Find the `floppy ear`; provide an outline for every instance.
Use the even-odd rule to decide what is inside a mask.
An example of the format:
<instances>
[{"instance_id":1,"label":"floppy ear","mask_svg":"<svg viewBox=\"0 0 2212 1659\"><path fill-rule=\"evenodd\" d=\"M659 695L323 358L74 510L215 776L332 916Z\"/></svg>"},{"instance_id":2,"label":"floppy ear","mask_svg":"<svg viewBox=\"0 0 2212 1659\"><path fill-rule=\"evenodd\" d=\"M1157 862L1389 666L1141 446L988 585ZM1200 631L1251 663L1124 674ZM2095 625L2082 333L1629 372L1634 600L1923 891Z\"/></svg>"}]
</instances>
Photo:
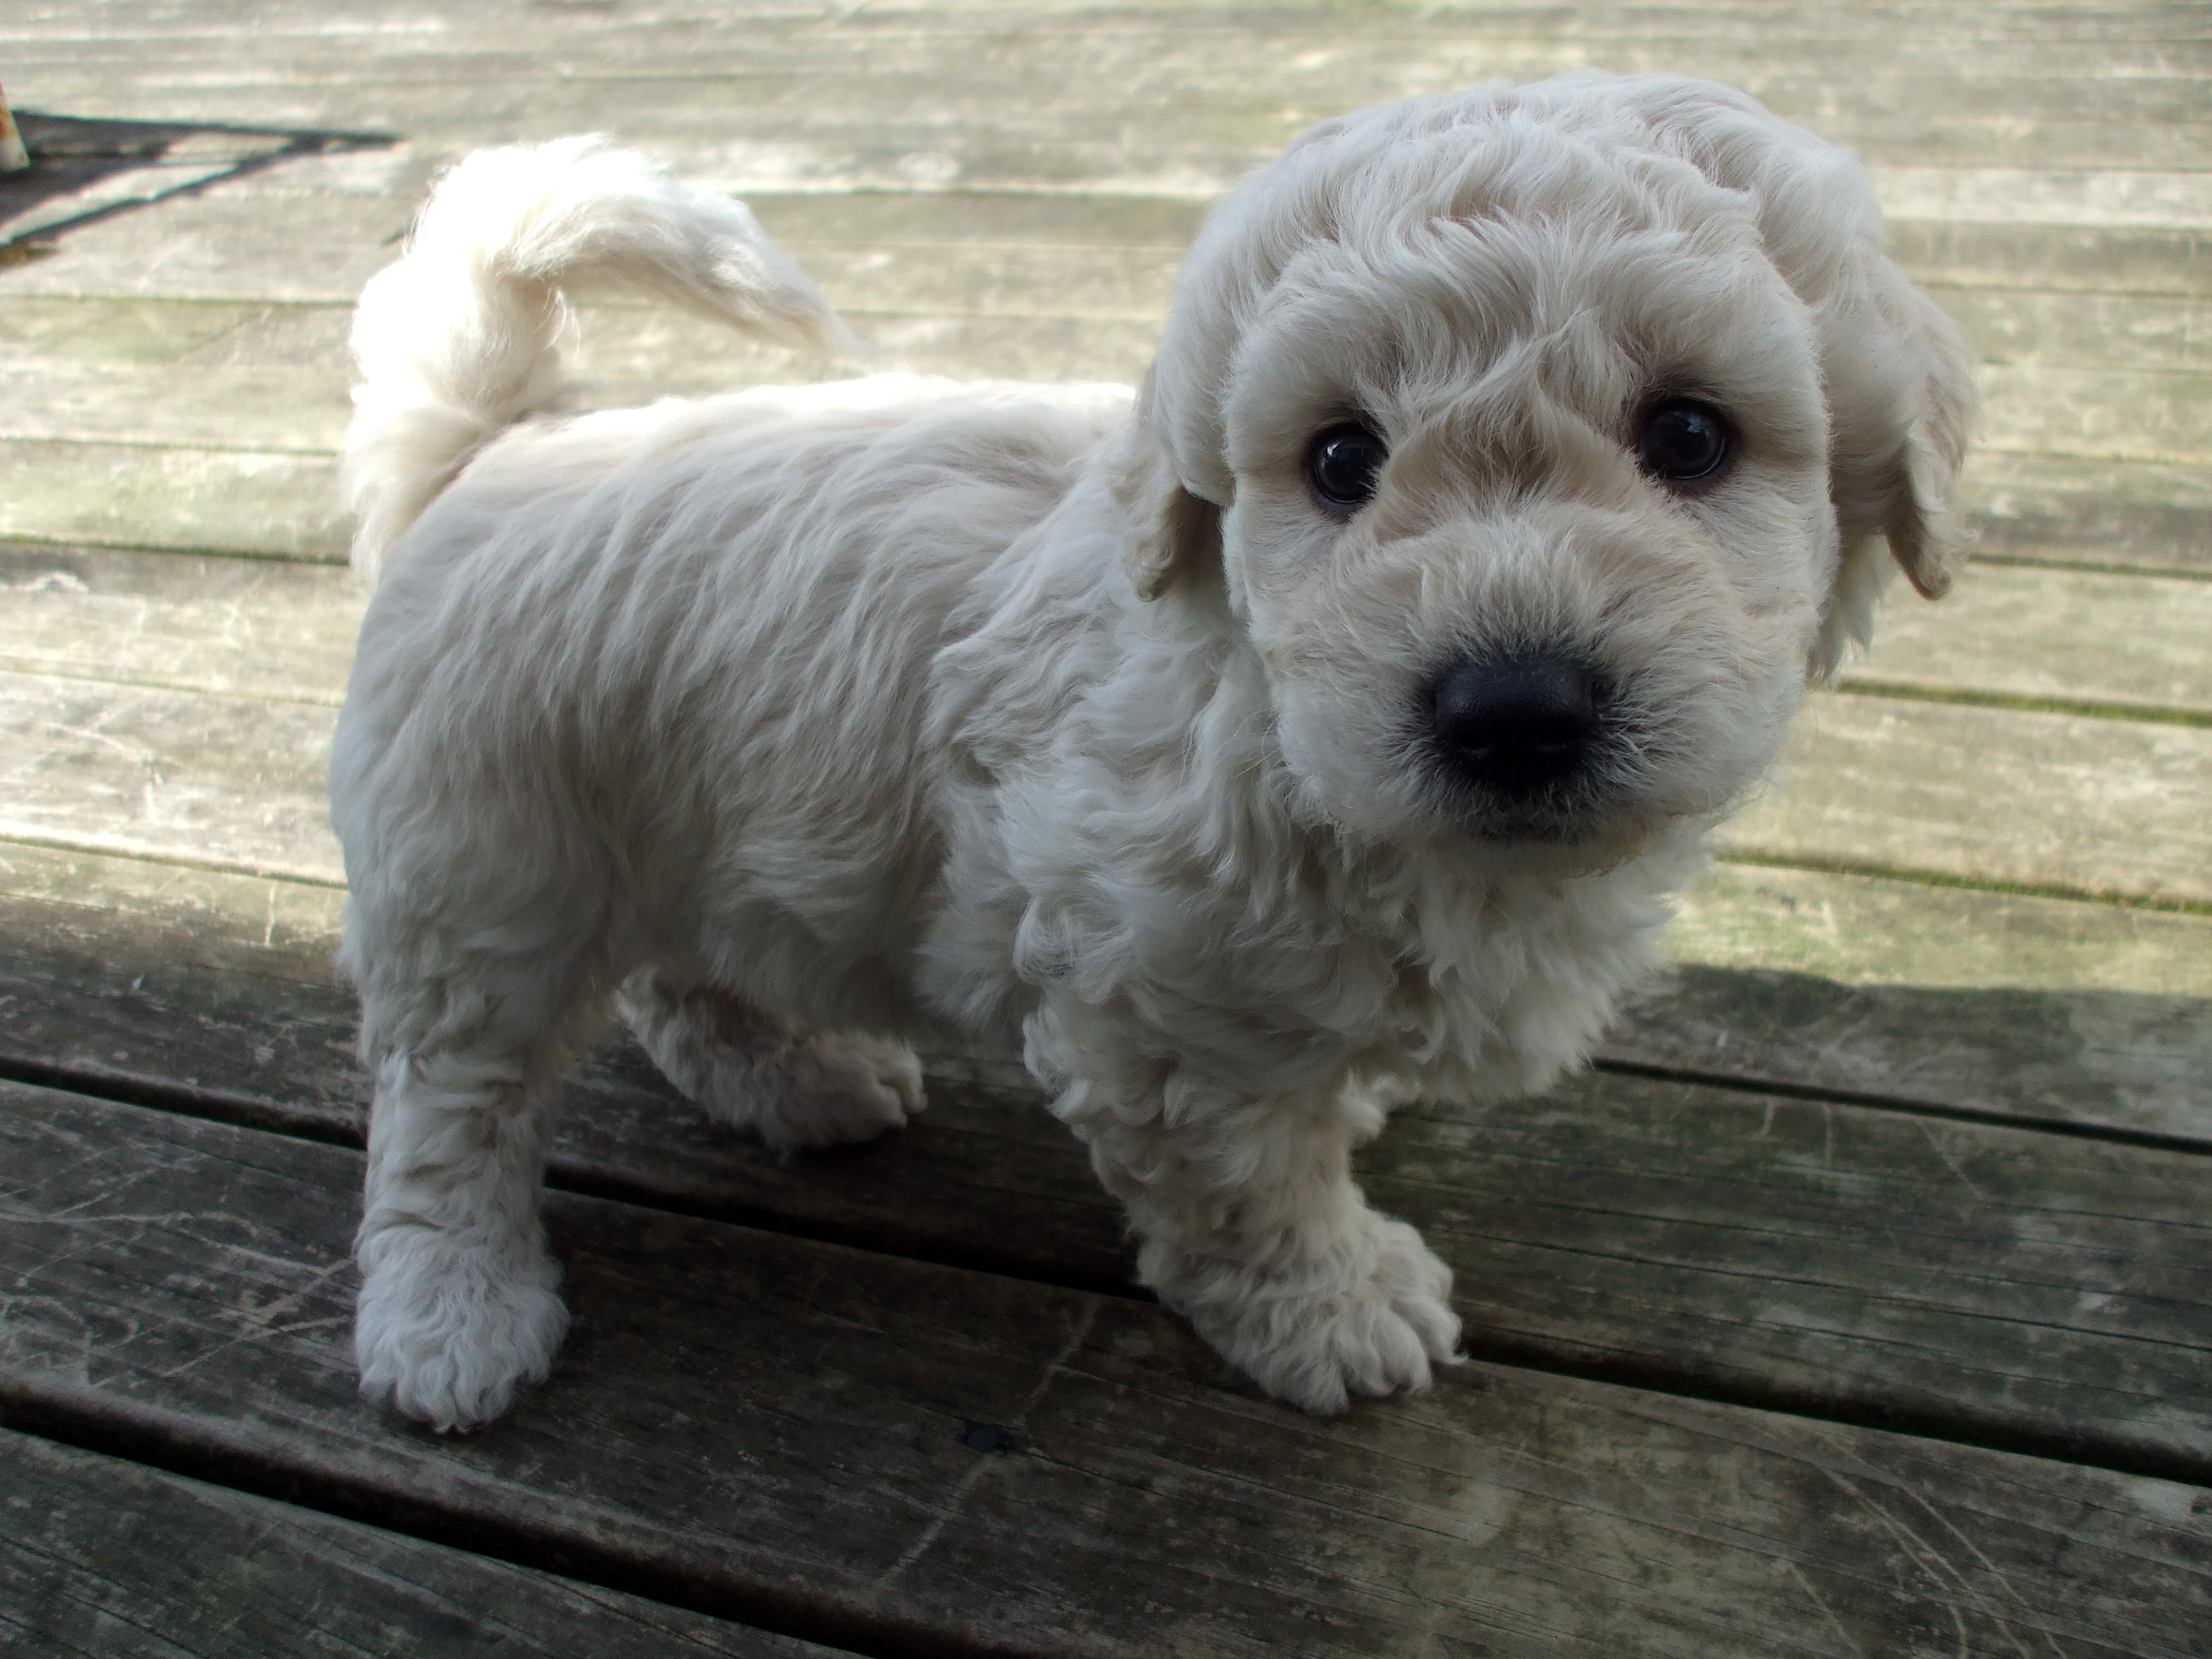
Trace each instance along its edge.
<instances>
[{"instance_id":1,"label":"floppy ear","mask_svg":"<svg viewBox=\"0 0 2212 1659\"><path fill-rule=\"evenodd\" d=\"M1958 328L1877 250L1866 249L1853 270L1816 307L1831 421L1830 493L1841 542L1839 568L1809 666L1816 679L1831 676L1853 641L1865 645L1871 638L1875 607L1885 583L1881 543L1921 596L1935 600L1948 592L1971 548L1976 528L1956 502L1957 479L1978 406L1968 346Z\"/></svg>"},{"instance_id":2,"label":"floppy ear","mask_svg":"<svg viewBox=\"0 0 2212 1659\"><path fill-rule=\"evenodd\" d=\"M1873 256L1860 304L1825 309L1823 351L1833 418L1831 489L1845 546L1878 532L1915 590L1926 599L1939 598L1949 590L1973 543L1973 527L1955 503L1956 482L1977 407L1969 348L1957 327L1884 256Z\"/></svg>"},{"instance_id":3,"label":"floppy ear","mask_svg":"<svg viewBox=\"0 0 2212 1659\"><path fill-rule=\"evenodd\" d=\"M1813 316L1830 422L1830 494L1840 534L1841 564L1812 662L1816 675L1830 671L1850 639L1866 640L1885 574L1877 544L1882 541L1919 594L1934 599L1948 590L1971 547L1972 529L1954 502L1957 477L1977 406L1969 347L1957 327L1914 288L1884 251L1880 211L1864 171L1843 150L1774 116L1746 95L1708 83L1653 75L1623 83L1663 140L1715 182L1751 196L1768 256Z\"/></svg>"},{"instance_id":4,"label":"floppy ear","mask_svg":"<svg viewBox=\"0 0 2212 1659\"><path fill-rule=\"evenodd\" d=\"M1218 558L1220 543L1220 508L1187 489L1157 439L1141 420L1135 429L1113 488L1126 514L1130 533L1124 550L1124 563L1139 599L1158 600L1183 572Z\"/></svg>"}]
</instances>

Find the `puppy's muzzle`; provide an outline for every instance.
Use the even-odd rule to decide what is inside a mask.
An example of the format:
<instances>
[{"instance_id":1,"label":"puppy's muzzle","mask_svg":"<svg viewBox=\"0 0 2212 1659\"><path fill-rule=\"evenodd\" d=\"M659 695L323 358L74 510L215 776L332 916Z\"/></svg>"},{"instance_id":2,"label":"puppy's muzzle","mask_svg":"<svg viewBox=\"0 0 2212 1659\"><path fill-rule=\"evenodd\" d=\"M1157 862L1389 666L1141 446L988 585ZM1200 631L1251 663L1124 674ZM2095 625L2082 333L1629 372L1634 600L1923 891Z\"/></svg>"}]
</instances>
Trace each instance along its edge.
<instances>
[{"instance_id":1,"label":"puppy's muzzle","mask_svg":"<svg viewBox=\"0 0 2212 1659\"><path fill-rule=\"evenodd\" d=\"M1577 663L1557 655L1522 655L1510 658L1463 662L1450 667L1434 681L1430 695L1432 741L1444 767L1490 799L1507 805L1526 805L1572 784L1588 770L1603 732L1605 693L1595 676Z\"/></svg>"}]
</instances>

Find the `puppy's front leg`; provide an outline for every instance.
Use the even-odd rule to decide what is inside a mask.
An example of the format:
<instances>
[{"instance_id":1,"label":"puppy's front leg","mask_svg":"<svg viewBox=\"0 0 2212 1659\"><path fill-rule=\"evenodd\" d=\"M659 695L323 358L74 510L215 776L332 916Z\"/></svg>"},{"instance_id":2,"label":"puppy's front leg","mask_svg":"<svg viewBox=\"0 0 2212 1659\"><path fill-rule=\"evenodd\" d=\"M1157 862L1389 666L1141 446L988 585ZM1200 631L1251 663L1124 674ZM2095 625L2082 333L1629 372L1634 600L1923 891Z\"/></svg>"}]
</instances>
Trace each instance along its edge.
<instances>
[{"instance_id":1,"label":"puppy's front leg","mask_svg":"<svg viewBox=\"0 0 2212 1659\"><path fill-rule=\"evenodd\" d=\"M1141 1241L1140 1277L1222 1354L1274 1395L1322 1414L1344 1410L1352 1396L1426 1387L1433 1364L1455 1360L1461 1324L1449 1304L1452 1274L1409 1226L1373 1212L1349 1174L1350 1150L1379 1129L1382 1112L1364 1092L1337 1086L1308 1095L1255 1098L1172 1077L1147 1099L1078 1082L1063 1094L1054 1110L1086 1138L1100 1178L1127 1206Z\"/></svg>"},{"instance_id":2,"label":"puppy's front leg","mask_svg":"<svg viewBox=\"0 0 2212 1659\"><path fill-rule=\"evenodd\" d=\"M356 1245L362 1278L355 1346L363 1394L443 1431L476 1428L503 1414L523 1388L546 1380L569 1323L538 1214L550 1119L551 1078L529 1078L524 1066L503 1057L465 1051L390 1053L382 1061L371 1121L364 1213Z\"/></svg>"}]
</instances>

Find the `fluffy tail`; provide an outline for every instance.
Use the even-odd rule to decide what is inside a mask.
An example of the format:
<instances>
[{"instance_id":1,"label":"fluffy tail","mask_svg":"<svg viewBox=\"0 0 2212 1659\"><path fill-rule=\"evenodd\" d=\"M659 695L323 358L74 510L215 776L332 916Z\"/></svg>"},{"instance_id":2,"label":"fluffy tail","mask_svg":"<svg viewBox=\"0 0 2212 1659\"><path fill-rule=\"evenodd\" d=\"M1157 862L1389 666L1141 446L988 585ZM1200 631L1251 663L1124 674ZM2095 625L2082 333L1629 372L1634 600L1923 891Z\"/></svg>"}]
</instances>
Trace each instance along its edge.
<instances>
[{"instance_id":1,"label":"fluffy tail","mask_svg":"<svg viewBox=\"0 0 2212 1659\"><path fill-rule=\"evenodd\" d=\"M388 549L485 441L513 423L562 406L568 391L558 346L571 321L564 291L589 285L636 290L782 344L836 350L853 340L811 281L776 248L740 202L678 184L642 157L588 136L476 153L444 174L415 228L406 255L366 285L355 316L351 342L361 376L344 453L341 489L357 520L353 566L373 580Z\"/></svg>"}]
</instances>

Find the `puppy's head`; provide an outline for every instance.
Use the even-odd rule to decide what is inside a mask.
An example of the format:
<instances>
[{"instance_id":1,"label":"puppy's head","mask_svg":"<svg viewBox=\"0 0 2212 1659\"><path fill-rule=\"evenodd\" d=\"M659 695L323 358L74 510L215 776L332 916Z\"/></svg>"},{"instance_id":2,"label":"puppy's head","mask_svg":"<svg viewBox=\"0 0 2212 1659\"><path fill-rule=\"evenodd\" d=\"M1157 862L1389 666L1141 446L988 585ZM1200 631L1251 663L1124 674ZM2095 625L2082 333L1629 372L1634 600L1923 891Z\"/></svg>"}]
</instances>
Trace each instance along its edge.
<instances>
[{"instance_id":1,"label":"puppy's head","mask_svg":"<svg viewBox=\"0 0 2212 1659\"><path fill-rule=\"evenodd\" d=\"M1949 498L1974 400L1958 335L1882 253L1879 211L1851 158L1724 88L1674 77L1577 76L1393 106L1319 125L1216 208L1189 259L1146 395L1126 498L1136 524L1129 573L1146 598L1171 597L1194 566L1218 559L1235 618L1265 661L1282 749L1310 812L1362 837L1554 843L1618 857L1669 822L1722 813L1766 771L1803 688L1866 629L1889 558L1930 598L1948 587L1965 543Z\"/></svg>"}]
</instances>

